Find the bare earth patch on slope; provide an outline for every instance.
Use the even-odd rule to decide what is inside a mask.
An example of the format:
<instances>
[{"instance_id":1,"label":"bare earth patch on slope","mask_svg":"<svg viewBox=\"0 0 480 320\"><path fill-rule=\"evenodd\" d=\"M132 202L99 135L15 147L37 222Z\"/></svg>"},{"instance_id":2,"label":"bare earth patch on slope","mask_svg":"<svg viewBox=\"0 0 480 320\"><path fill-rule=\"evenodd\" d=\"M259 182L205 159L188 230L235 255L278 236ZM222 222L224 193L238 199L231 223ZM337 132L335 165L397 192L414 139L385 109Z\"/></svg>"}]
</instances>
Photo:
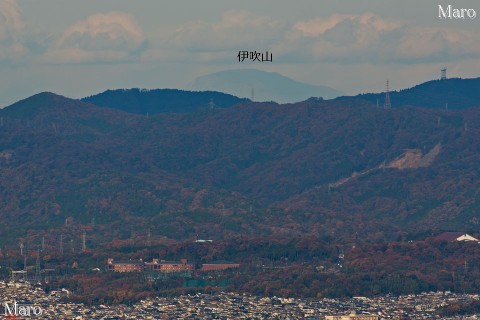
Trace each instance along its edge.
<instances>
[{"instance_id":1,"label":"bare earth patch on slope","mask_svg":"<svg viewBox=\"0 0 480 320\"><path fill-rule=\"evenodd\" d=\"M402 155L388 164L386 168L407 169L412 169L430 166L433 162L440 152L441 148L441 144L439 143L428 152L424 156L420 149L409 149L405 151Z\"/></svg>"}]
</instances>

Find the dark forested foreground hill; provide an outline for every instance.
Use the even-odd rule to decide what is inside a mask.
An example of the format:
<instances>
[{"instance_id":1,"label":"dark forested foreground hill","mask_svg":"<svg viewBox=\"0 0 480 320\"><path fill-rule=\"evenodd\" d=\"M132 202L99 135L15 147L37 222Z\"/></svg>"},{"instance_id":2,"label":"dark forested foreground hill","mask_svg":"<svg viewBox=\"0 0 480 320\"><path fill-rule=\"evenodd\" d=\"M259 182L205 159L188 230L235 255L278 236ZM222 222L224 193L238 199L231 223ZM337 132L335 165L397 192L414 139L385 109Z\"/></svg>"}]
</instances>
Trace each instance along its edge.
<instances>
[{"instance_id":1,"label":"dark forested foreground hill","mask_svg":"<svg viewBox=\"0 0 480 320\"><path fill-rule=\"evenodd\" d=\"M423 108L442 109L457 110L480 106L480 78L465 79L459 78L452 78L450 79L429 81L415 86L411 88L390 92L391 104L394 107L414 106ZM385 93L369 93L367 94L361 94L354 97L340 97L336 100L344 100L360 98L375 104L383 106L385 98Z\"/></svg>"},{"instance_id":2,"label":"dark forested foreground hill","mask_svg":"<svg viewBox=\"0 0 480 320\"><path fill-rule=\"evenodd\" d=\"M228 94L212 91L204 91L198 92L173 89L157 89L153 90L139 89L120 89L116 90L110 90L82 99L85 102L94 104L98 106L112 108L132 113L147 115L151 115L161 113L181 113L192 112L198 109L213 108L227 108L239 103L245 102L249 99L244 99Z\"/></svg>"},{"instance_id":3,"label":"dark forested foreground hill","mask_svg":"<svg viewBox=\"0 0 480 320\"><path fill-rule=\"evenodd\" d=\"M339 101L311 100L298 104L247 103L226 109L205 109L185 114L160 114L148 117L107 109L48 93L42 93L0 110L0 223L5 226L0 237L11 242L17 238L45 233L48 239L55 229L78 234L84 228L95 225L97 243L114 239L128 239L134 234L145 234L146 227L154 230L154 235L180 239L197 236L219 239L233 235L308 234L349 242L354 237L375 240L400 239L437 230L474 230L478 229L480 202L479 137L480 109L453 111L408 108L387 110L378 109L359 100Z\"/></svg>"}]
</instances>

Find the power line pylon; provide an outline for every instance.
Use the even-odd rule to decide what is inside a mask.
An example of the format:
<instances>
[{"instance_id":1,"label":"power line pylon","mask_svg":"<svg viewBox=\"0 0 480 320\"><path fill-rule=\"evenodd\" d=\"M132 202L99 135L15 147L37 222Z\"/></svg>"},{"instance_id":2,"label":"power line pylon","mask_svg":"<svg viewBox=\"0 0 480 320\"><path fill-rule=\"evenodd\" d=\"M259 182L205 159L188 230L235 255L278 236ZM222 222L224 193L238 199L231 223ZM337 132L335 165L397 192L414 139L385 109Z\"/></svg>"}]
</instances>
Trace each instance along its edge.
<instances>
[{"instance_id":1,"label":"power line pylon","mask_svg":"<svg viewBox=\"0 0 480 320\"><path fill-rule=\"evenodd\" d=\"M84 231L82 235L82 251L85 252L86 250L86 232Z\"/></svg>"},{"instance_id":2,"label":"power line pylon","mask_svg":"<svg viewBox=\"0 0 480 320\"><path fill-rule=\"evenodd\" d=\"M390 109L391 107L390 95L389 86L389 82L387 79L386 84L386 89L385 96L384 109Z\"/></svg>"},{"instance_id":3,"label":"power line pylon","mask_svg":"<svg viewBox=\"0 0 480 320\"><path fill-rule=\"evenodd\" d=\"M35 281L38 282L40 281L40 249L37 249L37 254L35 268Z\"/></svg>"},{"instance_id":4,"label":"power line pylon","mask_svg":"<svg viewBox=\"0 0 480 320\"><path fill-rule=\"evenodd\" d=\"M149 227L147 235L147 246L150 247L151 245L151 230Z\"/></svg>"}]
</instances>

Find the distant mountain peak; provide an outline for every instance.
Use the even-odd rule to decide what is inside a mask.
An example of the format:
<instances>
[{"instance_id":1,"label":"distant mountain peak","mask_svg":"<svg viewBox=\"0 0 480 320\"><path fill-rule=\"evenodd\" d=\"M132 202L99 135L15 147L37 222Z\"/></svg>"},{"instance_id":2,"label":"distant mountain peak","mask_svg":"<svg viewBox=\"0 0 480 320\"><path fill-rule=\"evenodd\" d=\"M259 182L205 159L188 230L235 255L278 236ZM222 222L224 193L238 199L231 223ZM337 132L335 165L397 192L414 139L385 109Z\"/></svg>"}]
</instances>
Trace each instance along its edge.
<instances>
[{"instance_id":1,"label":"distant mountain peak","mask_svg":"<svg viewBox=\"0 0 480 320\"><path fill-rule=\"evenodd\" d=\"M51 108L57 108L61 104L65 105L70 103L68 102L78 103L78 101L69 98L50 92L42 92L33 95L27 98L21 100L15 103L4 108L2 111L3 114L9 116L18 116L20 117L33 115L38 113L38 112L47 110Z\"/></svg>"},{"instance_id":2,"label":"distant mountain peak","mask_svg":"<svg viewBox=\"0 0 480 320\"><path fill-rule=\"evenodd\" d=\"M221 71L198 77L187 87L192 90L214 90L229 93L241 97L246 97L251 98L253 93L255 101L274 101L280 103L285 103L303 101L311 97L322 97L328 99L336 97L342 94L341 92L325 86L307 84L292 79L275 72L269 72L256 69L234 69Z\"/></svg>"},{"instance_id":3,"label":"distant mountain peak","mask_svg":"<svg viewBox=\"0 0 480 320\"><path fill-rule=\"evenodd\" d=\"M70 99L52 92L44 91L46 92L41 92L21 100L14 104L14 105L19 103L22 102L30 102L47 103L51 102L55 100L64 99Z\"/></svg>"}]
</instances>

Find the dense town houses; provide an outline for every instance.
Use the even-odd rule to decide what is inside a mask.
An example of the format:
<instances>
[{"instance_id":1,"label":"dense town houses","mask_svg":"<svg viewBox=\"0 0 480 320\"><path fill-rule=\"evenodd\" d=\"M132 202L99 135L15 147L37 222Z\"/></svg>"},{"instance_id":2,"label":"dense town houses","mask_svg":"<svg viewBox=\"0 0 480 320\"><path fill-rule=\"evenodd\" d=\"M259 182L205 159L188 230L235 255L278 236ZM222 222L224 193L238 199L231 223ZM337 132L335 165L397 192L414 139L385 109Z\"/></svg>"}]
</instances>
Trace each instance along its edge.
<instances>
[{"instance_id":1,"label":"dense town houses","mask_svg":"<svg viewBox=\"0 0 480 320\"><path fill-rule=\"evenodd\" d=\"M327 319L348 320L359 319L363 320L378 319L415 319L419 320L430 319L480 319L480 315L441 317L437 314L438 308L458 303L465 303L479 301L480 295L456 294L448 292L434 292L403 296L394 296L390 295L372 298L358 297L339 299L305 299L274 297L258 297L245 294L229 293L187 295L167 298L160 297L143 300L131 306L119 305L108 306L102 305L86 306L82 304L68 302L69 292L64 289L52 291L47 294L41 289L26 282L0 282L0 310L1 316L10 316L4 313L6 303L12 313L15 302L19 307L30 308L38 313L27 318L32 319L72 319L76 320L117 319L300 319Z\"/></svg>"}]
</instances>

